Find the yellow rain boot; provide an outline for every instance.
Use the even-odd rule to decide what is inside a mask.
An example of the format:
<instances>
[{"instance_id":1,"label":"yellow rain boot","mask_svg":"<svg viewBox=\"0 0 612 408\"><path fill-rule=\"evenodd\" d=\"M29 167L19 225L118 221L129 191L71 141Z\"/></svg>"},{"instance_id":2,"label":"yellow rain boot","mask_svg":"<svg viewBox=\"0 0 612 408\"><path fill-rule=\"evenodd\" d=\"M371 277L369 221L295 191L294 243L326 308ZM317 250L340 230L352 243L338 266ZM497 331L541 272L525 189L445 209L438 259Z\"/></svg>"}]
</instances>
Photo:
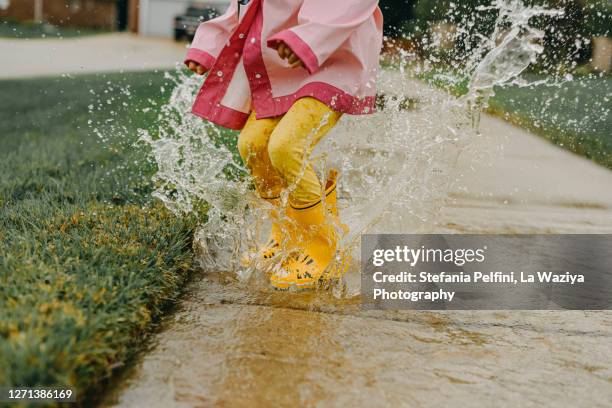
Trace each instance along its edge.
<instances>
[{"instance_id":1,"label":"yellow rain boot","mask_svg":"<svg viewBox=\"0 0 612 408\"><path fill-rule=\"evenodd\" d=\"M265 245L257 250L256 252L246 253L242 256L241 263L244 267L250 266L255 262L265 261L271 259L281 250L281 246L287 238L289 230L286 219L282 219L287 216L282 214L283 210L280 208L281 202L280 197L269 198L261 197L269 205L268 215L271 221L271 228L268 240L267 240Z\"/></svg>"},{"instance_id":2,"label":"yellow rain boot","mask_svg":"<svg viewBox=\"0 0 612 408\"><path fill-rule=\"evenodd\" d=\"M299 245L297 253L285 260L280 268L276 268L270 279L272 286L278 289L287 289L293 286L299 289L310 289L315 287L323 277L325 271L332 261L336 251L337 242L340 237L339 229L343 230L344 235L349 231L345 225L339 223L337 207L337 171L332 171L326 186L325 199L305 205L299 206L290 205L287 212L289 217L295 222L297 229L291 238L293 242Z\"/></svg>"},{"instance_id":3,"label":"yellow rain boot","mask_svg":"<svg viewBox=\"0 0 612 408\"><path fill-rule=\"evenodd\" d=\"M272 224L269 238L264 247L260 249L258 255L259 259L271 259L278 253L285 238L285 232L287 227L283 225L283 221L281 217L282 216L280 207L281 199L277 197L278 198L263 198L274 207L269 211L269 215Z\"/></svg>"}]
</instances>

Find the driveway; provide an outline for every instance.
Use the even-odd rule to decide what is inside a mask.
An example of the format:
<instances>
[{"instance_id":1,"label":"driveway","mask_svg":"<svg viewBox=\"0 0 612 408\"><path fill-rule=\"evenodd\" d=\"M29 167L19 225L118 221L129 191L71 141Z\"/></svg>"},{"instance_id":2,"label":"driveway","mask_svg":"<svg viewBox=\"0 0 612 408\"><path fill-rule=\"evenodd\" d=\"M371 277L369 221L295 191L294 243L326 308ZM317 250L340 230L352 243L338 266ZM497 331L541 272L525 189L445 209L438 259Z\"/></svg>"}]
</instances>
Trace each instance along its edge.
<instances>
[{"instance_id":1,"label":"driveway","mask_svg":"<svg viewBox=\"0 0 612 408\"><path fill-rule=\"evenodd\" d=\"M126 33L84 36L80 38L58 39L0 39L0 79L35 77L86 73L132 71L160 69L170 69L183 60L186 52L186 44L165 39L142 37Z\"/></svg>"}]
</instances>

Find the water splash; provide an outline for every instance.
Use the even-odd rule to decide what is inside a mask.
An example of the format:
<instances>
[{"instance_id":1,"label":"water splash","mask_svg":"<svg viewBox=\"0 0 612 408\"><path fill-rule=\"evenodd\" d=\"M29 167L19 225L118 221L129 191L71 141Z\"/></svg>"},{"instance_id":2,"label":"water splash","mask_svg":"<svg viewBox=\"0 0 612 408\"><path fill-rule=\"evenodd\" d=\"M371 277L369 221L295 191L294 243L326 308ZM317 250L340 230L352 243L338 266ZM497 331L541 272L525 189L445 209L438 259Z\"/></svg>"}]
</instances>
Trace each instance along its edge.
<instances>
[{"instance_id":1,"label":"water splash","mask_svg":"<svg viewBox=\"0 0 612 408\"><path fill-rule=\"evenodd\" d=\"M552 10L541 7L526 7L521 0L496 0L489 6L479 6L477 11L498 11L498 17L492 34L488 37L481 37L482 41L477 50L471 55L464 71L471 74L468 85L468 91L464 98L474 120L473 126L477 127L482 110L486 108L488 100L494 95L494 88L511 84L525 85L524 81L520 81L520 75L532 64L536 63L538 56L543 53L544 49L541 43L545 35L544 31L529 25L533 18L542 16L559 17L564 14L562 10Z\"/></svg>"},{"instance_id":2,"label":"water splash","mask_svg":"<svg viewBox=\"0 0 612 408\"><path fill-rule=\"evenodd\" d=\"M158 118L159 126L156 134L146 130L140 130L140 140L150 147L158 168L154 178L156 189L154 196L158 198L177 215L195 212L205 214L206 220L196 233L196 242L200 243L201 265L225 270L234 269L241 249L250 239L252 232L246 225L253 194L248 179L239 175L247 173L223 141L235 136L191 114L191 105L201 85L201 79L186 74L181 67L176 72L168 77L175 86L169 101L161 110Z\"/></svg>"},{"instance_id":3,"label":"water splash","mask_svg":"<svg viewBox=\"0 0 612 408\"><path fill-rule=\"evenodd\" d=\"M497 13L494 29L487 35L459 26L455 35L474 35L476 39L459 71L442 74L445 78L458 83L468 78L467 92L459 99L425 85L418 79L433 65L431 60L419 61L415 53L399 48L387 62L391 67L381 71L379 78L379 111L373 115L354 117L346 116L315 149L312 158L323 185L328 169L337 168L342 175L339 187L339 204L342 220L351 227L340 243L341 250L358 260L359 237L365 233L414 233L431 231L454 178L453 171L460 153L478 133L479 116L496 87L521 82L518 77L544 51L540 43L544 33L529 24L535 16L559 16L561 11L526 6L519 0L495 0L490 6L478 8L478 12ZM252 272L266 268L261 265L242 266L242 254L255 248L265 232L266 205L257 199L246 171L230 147L237 137L188 113L202 80L179 70L170 77L176 83L169 103L160 109L158 132L141 131L140 139L150 147L157 166L155 195L177 214L206 210L206 217L196 234L195 241L204 267L210 270L236 271L237 276L244 280L261 278L265 274ZM353 265L338 292L348 297L358 293L357 266Z\"/></svg>"}]
</instances>

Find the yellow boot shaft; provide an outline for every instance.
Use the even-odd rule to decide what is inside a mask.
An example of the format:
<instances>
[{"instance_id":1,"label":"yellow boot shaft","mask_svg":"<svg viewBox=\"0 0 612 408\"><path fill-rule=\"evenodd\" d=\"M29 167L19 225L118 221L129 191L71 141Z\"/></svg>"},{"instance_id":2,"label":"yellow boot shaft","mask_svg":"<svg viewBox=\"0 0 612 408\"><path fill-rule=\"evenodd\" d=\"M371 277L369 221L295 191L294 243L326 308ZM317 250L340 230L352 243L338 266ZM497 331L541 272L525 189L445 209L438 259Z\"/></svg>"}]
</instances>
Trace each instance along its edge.
<instances>
[{"instance_id":1,"label":"yellow boot shaft","mask_svg":"<svg viewBox=\"0 0 612 408\"><path fill-rule=\"evenodd\" d=\"M312 288L317 284L332 261L336 251L337 242L341 235L347 232L347 228L340 223L338 217L336 184L337 186L337 172L330 172L330 177L327 183L324 198L316 202L300 206L290 205L287 211L287 215L294 222L294 231L291 238L293 246L297 249L297 255L291 256L285 261L280 270L272 274L271 282L274 287L281 289L286 289L292 286L299 288Z\"/></svg>"}]
</instances>

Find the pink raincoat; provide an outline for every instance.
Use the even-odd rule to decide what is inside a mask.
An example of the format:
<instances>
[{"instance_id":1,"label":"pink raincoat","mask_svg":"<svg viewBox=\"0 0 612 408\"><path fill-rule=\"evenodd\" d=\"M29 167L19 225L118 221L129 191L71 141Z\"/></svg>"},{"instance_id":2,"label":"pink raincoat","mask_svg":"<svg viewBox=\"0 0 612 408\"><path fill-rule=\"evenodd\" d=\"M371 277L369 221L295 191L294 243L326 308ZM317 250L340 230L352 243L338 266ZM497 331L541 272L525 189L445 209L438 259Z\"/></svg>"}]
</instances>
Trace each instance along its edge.
<instances>
[{"instance_id":1,"label":"pink raincoat","mask_svg":"<svg viewBox=\"0 0 612 408\"><path fill-rule=\"evenodd\" d=\"M277 116L286 113L297 99L308 96L316 98L336 111L351 114L366 114L374 111L377 72L382 41L382 14L378 6L378 0L252 0L245 6L238 6L238 0L233 0L225 15L200 24L185 61L195 61L210 70L193 106L193 113L222 126L237 130L243 127L251 110L255 109L258 119ZM278 56L275 46L279 41L285 42L304 63L305 68L290 68L288 62Z\"/></svg>"}]
</instances>

